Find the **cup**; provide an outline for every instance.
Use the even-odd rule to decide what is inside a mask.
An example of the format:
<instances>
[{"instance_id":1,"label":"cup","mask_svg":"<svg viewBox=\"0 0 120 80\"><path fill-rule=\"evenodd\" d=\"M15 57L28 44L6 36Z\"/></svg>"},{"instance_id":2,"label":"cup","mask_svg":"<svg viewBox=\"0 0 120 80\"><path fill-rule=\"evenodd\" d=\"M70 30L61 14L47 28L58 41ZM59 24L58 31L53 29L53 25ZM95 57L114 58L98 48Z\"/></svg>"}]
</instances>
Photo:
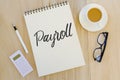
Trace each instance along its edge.
<instances>
[{"instance_id":1,"label":"cup","mask_svg":"<svg viewBox=\"0 0 120 80\"><path fill-rule=\"evenodd\" d=\"M79 20L83 28L89 31L96 32L94 31L98 31L104 28L106 25L108 21L108 16L106 10L104 9L105 8L100 5L95 3L91 3L89 4L88 4L84 7L81 9L79 16Z\"/></svg>"}]
</instances>

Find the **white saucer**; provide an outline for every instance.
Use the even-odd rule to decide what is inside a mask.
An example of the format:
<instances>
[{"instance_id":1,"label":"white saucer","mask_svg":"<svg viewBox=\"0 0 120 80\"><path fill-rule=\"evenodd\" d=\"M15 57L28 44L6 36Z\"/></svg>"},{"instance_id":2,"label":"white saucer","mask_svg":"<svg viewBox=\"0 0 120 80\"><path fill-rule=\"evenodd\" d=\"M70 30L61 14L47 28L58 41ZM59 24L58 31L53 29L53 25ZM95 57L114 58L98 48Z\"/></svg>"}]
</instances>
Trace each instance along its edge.
<instances>
[{"instance_id":1,"label":"white saucer","mask_svg":"<svg viewBox=\"0 0 120 80\"><path fill-rule=\"evenodd\" d=\"M102 8L102 6L95 3L90 3L92 4L89 4L82 8L82 9L79 14L79 20L83 28L89 31L96 32L94 31L98 31L104 28L107 23L108 19L108 16L106 10L105 10L103 6ZM101 19L97 22L92 22L88 19L87 15L88 11L92 8L97 8L101 11L102 15Z\"/></svg>"}]
</instances>

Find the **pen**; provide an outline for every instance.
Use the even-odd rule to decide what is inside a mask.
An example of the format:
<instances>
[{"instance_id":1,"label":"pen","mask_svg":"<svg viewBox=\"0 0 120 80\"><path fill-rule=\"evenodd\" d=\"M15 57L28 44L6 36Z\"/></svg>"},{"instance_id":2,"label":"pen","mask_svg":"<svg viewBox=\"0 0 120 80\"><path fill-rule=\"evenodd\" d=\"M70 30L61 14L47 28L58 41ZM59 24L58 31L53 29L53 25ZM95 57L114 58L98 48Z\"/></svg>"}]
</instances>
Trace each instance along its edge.
<instances>
[{"instance_id":1,"label":"pen","mask_svg":"<svg viewBox=\"0 0 120 80\"><path fill-rule=\"evenodd\" d=\"M28 51L25 45L25 44L22 39L15 25L13 23L12 25L13 27L21 43L26 53L28 53Z\"/></svg>"}]
</instances>

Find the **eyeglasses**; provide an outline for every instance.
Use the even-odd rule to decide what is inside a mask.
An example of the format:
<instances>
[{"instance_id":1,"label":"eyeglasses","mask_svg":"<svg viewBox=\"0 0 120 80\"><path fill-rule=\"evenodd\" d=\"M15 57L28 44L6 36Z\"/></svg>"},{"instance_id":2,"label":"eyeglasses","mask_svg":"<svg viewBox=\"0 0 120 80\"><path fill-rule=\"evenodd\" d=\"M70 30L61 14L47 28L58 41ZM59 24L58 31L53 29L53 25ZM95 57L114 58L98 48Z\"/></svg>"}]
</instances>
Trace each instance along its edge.
<instances>
[{"instance_id":1,"label":"eyeglasses","mask_svg":"<svg viewBox=\"0 0 120 80\"><path fill-rule=\"evenodd\" d=\"M101 62L104 52L106 47L108 35L108 32L103 32L99 34L97 38L97 42L99 45L99 47L95 48L93 52L93 57L95 61L100 62Z\"/></svg>"}]
</instances>

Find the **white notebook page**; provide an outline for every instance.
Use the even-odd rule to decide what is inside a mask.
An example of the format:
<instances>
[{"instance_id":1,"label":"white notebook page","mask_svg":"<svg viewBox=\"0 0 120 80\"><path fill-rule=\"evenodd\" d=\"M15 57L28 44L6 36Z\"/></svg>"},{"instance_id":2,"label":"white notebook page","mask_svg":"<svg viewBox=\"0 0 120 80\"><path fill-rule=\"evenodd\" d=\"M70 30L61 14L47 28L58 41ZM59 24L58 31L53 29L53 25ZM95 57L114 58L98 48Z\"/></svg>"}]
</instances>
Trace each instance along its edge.
<instances>
[{"instance_id":1,"label":"white notebook page","mask_svg":"<svg viewBox=\"0 0 120 80\"><path fill-rule=\"evenodd\" d=\"M25 20L28 31L31 44L35 61L39 77L40 76L42 76L57 72L66 70L84 65L85 64L84 59L82 53L81 47L79 42L72 15L69 4L68 2L67 4L57 7L54 6L54 8L38 12L34 13L35 14L24 15Z\"/></svg>"}]
</instances>

